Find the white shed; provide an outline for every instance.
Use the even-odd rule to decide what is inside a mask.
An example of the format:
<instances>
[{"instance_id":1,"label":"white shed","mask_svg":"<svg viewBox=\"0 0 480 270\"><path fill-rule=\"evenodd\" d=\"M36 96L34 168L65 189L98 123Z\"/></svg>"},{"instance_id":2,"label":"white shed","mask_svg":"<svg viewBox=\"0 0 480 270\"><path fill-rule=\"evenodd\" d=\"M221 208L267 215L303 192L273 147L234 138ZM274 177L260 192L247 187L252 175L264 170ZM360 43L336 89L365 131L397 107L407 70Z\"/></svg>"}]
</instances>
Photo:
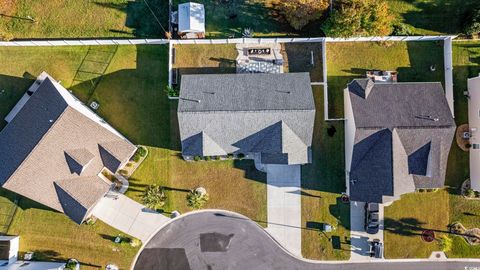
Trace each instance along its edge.
<instances>
[{"instance_id":1,"label":"white shed","mask_svg":"<svg viewBox=\"0 0 480 270\"><path fill-rule=\"evenodd\" d=\"M470 159L469 163L470 171L470 175L471 187L473 190L480 191L480 76L474 78L468 79L468 113L470 136L470 143L472 146L469 151Z\"/></svg>"},{"instance_id":2,"label":"white shed","mask_svg":"<svg viewBox=\"0 0 480 270\"><path fill-rule=\"evenodd\" d=\"M185 34L191 33L200 34L205 34L205 12L204 5L202 4L191 2L180 4L178 6L178 31L180 35Z\"/></svg>"}]
</instances>

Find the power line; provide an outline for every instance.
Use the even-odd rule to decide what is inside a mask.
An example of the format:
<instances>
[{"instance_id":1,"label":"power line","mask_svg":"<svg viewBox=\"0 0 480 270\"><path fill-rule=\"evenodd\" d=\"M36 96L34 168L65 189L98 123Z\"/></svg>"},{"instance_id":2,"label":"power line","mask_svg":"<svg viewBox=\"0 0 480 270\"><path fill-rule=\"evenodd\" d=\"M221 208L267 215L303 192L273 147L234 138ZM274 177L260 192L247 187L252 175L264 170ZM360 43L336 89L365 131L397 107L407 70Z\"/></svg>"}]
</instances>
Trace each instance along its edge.
<instances>
[{"instance_id":1,"label":"power line","mask_svg":"<svg viewBox=\"0 0 480 270\"><path fill-rule=\"evenodd\" d=\"M146 5L147 7L150 11L160 26L164 32L169 32L165 30L165 29L158 18L157 17L153 11L150 7L146 0L143 0L143 1ZM170 14L169 15L170 17Z\"/></svg>"}]
</instances>

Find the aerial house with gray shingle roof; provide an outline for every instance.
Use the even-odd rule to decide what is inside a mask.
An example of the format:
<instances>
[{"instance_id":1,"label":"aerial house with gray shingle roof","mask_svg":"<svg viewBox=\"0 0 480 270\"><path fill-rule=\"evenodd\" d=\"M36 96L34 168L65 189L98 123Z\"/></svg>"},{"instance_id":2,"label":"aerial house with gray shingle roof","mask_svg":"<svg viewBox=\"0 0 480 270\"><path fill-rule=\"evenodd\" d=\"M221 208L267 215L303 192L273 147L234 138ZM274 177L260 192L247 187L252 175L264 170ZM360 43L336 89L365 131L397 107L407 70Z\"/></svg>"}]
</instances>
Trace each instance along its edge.
<instances>
[{"instance_id":1,"label":"aerial house with gray shingle roof","mask_svg":"<svg viewBox=\"0 0 480 270\"><path fill-rule=\"evenodd\" d=\"M91 210L110 188L111 184L100 174L104 167L114 173L128 161L137 148L119 133L77 99L46 73L42 73L6 118L8 124L0 133L0 183L2 187L38 202L60 212L64 213L77 223L81 223L88 217Z\"/></svg>"},{"instance_id":2,"label":"aerial house with gray shingle roof","mask_svg":"<svg viewBox=\"0 0 480 270\"><path fill-rule=\"evenodd\" d=\"M211 75L182 75L178 115L183 157L188 160L192 159L196 156L202 157L209 156L226 156L230 154L245 154L250 157L254 157L264 164L304 164L309 163L310 149L312 140L315 112L315 108L309 74L305 73L286 73L282 74L233 74Z\"/></svg>"},{"instance_id":3,"label":"aerial house with gray shingle roof","mask_svg":"<svg viewBox=\"0 0 480 270\"><path fill-rule=\"evenodd\" d=\"M352 201L386 203L396 200L403 194L411 192L421 188L440 188L444 186L448 156L456 127L453 117L448 105L441 83L376 83L370 79L358 79L352 81L344 91L345 120L345 142L347 191Z\"/></svg>"}]
</instances>

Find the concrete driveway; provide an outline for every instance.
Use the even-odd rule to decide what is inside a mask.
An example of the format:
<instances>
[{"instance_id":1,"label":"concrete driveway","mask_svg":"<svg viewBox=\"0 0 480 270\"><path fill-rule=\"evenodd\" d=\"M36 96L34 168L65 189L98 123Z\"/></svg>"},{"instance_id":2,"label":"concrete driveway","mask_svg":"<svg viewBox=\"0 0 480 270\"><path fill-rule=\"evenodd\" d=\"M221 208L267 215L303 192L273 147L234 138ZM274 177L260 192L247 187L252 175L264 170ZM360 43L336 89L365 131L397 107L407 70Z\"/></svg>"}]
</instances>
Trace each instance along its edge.
<instances>
[{"instance_id":1,"label":"concrete driveway","mask_svg":"<svg viewBox=\"0 0 480 270\"><path fill-rule=\"evenodd\" d=\"M301 180L300 165L270 165L265 165L267 174L267 201L268 225L266 229L274 238L278 242L291 253L301 257L301 203L300 190Z\"/></svg>"},{"instance_id":2,"label":"concrete driveway","mask_svg":"<svg viewBox=\"0 0 480 270\"><path fill-rule=\"evenodd\" d=\"M122 194L112 191L110 191L93 209L92 214L99 219L111 226L127 234L139 239L144 242L161 226L171 219L151 210L139 203L129 198Z\"/></svg>"},{"instance_id":3,"label":"concrete driveway","mask_svg":"<svg viewBox=\"0 0 480 270\"><path fill-rule=\"evenodd\" d=\"M383 205L379 204L379 214L380 228L377 234L370 234L366 233L364 228L365 218L365 203L361 202L353 202L353 200L350 204L351 228L351 248L352 248L350 261L364 261L379 260L370 257L369 253L370 249L370 242L374 239L379 239L383 244L384 214L384 209Z\"/></svg>"}]
</instances>

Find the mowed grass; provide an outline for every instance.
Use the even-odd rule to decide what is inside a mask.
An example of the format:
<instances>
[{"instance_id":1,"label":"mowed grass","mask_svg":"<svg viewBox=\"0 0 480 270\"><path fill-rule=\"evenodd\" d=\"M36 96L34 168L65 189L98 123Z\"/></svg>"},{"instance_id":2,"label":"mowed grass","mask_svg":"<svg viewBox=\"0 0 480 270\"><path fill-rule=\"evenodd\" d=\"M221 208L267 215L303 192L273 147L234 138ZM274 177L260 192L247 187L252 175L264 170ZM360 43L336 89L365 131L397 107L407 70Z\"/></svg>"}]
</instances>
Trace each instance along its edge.
<instances>
[{"instance_id":1,"label":"mowed grass","mask_svg":"<svg viewBox=\"0 0 480 270\"><path fill-rule=\"evenodd\" d=\"M467 11L479 6L478 1L476 0L388 0L388 4L391 10L397 18L397 20L403 22L412 27L414 34L419 35L457 34L464 32L462 23L465 17Z\"/></svg>"},{"instance_id":2,"label":"mowed grass","mask_svg":"<svg viewBox=\"0 0 480 270\"><path fill-rule=\"evenodd\" d=\"M164 37L164 32L152 14L143 1L113 0L85 1L87 0L72 1L54 0L42 1L18 0L16 1L8 1L0 6L0 33L9 38L77 38L102 37ZM168 29L168 18L165 10L168 10L168 1L156 0L147 0L149 5L164 27Z\"/></svg>"},{"instance_id":3,"label":"mowed grass","mask_svg":"<svg viewBox=\"0 0 480 270\"><path fill-rule=\"evenodd\" d=\"M78 225L71 221L68 217L63 214L56 212L26 198L21 198L14 218L8 230L8 234L13 235L20 235L20 254L27 252L34 252L34 258L37 260L48 261L65 261L71 258L75 258L80 261L82 269L98 269L103 268L110 263L115 263L122 269L128 269L134 256L140 247L131 247L128 243L114 244L114 238L122 233L98 220L94 225ZM3 189L0 189L0 199L11 195L11 193Z\"/></svg>"},{"instance_id":4,"label":"mowed grass","mask_svg":"<svg viewBox=\"0 0 480 270\"><path fill-rule=\"evenodd\" d=\"M343 122L325 122L323 112L323 87L315 86L313 90L316 107L316 113L312 147L313 163L302 167L302 256L308 259L325 260L347 260L350 256L350 249L349 245L350 237L350 214L349 205L340 202L341 192L345 191L344 152L344 127ZM325 222L335 227L334 231L330 233L325 233L321 231ZM327 129L334 127L336 131L332 137L327 134Z\"/></svg>"},{"instance_id":5,"label":"mowed grass","mask_svg":"<svg viewBox=\"0 0 480 270\"><path fill-rule=\"evenodd\" d=\"M328 88L329 108L329 118L343 117L343 90L352 79L359 78L365 78L367 70L393 70L398 72L398 82L444 82L443 46L443 42L394 42L387 44L383 44L375 42L352 42L348 43L327 43ZM435 71L430 70L431 65L435 67Z\"/></svg>"},{"instance_id":6,"label":"mowed grass","mask_svg":"<svg viewBox=\"0 0 480 270\"><path fill-rule=\"evenodd\" d=\"M396 258L428 258L433 251L439 251L440 247L437 241L429 243L425 242L421 239L421 234L423 230L435 230L436 238L448 231L449 217L449 195L447 191L443 189L436 192L417 192L403 195L400 200L394 202L391 206L385 207L385 227L384 234L385 258L391 259Z\"/></svg>"}]
</instances>

